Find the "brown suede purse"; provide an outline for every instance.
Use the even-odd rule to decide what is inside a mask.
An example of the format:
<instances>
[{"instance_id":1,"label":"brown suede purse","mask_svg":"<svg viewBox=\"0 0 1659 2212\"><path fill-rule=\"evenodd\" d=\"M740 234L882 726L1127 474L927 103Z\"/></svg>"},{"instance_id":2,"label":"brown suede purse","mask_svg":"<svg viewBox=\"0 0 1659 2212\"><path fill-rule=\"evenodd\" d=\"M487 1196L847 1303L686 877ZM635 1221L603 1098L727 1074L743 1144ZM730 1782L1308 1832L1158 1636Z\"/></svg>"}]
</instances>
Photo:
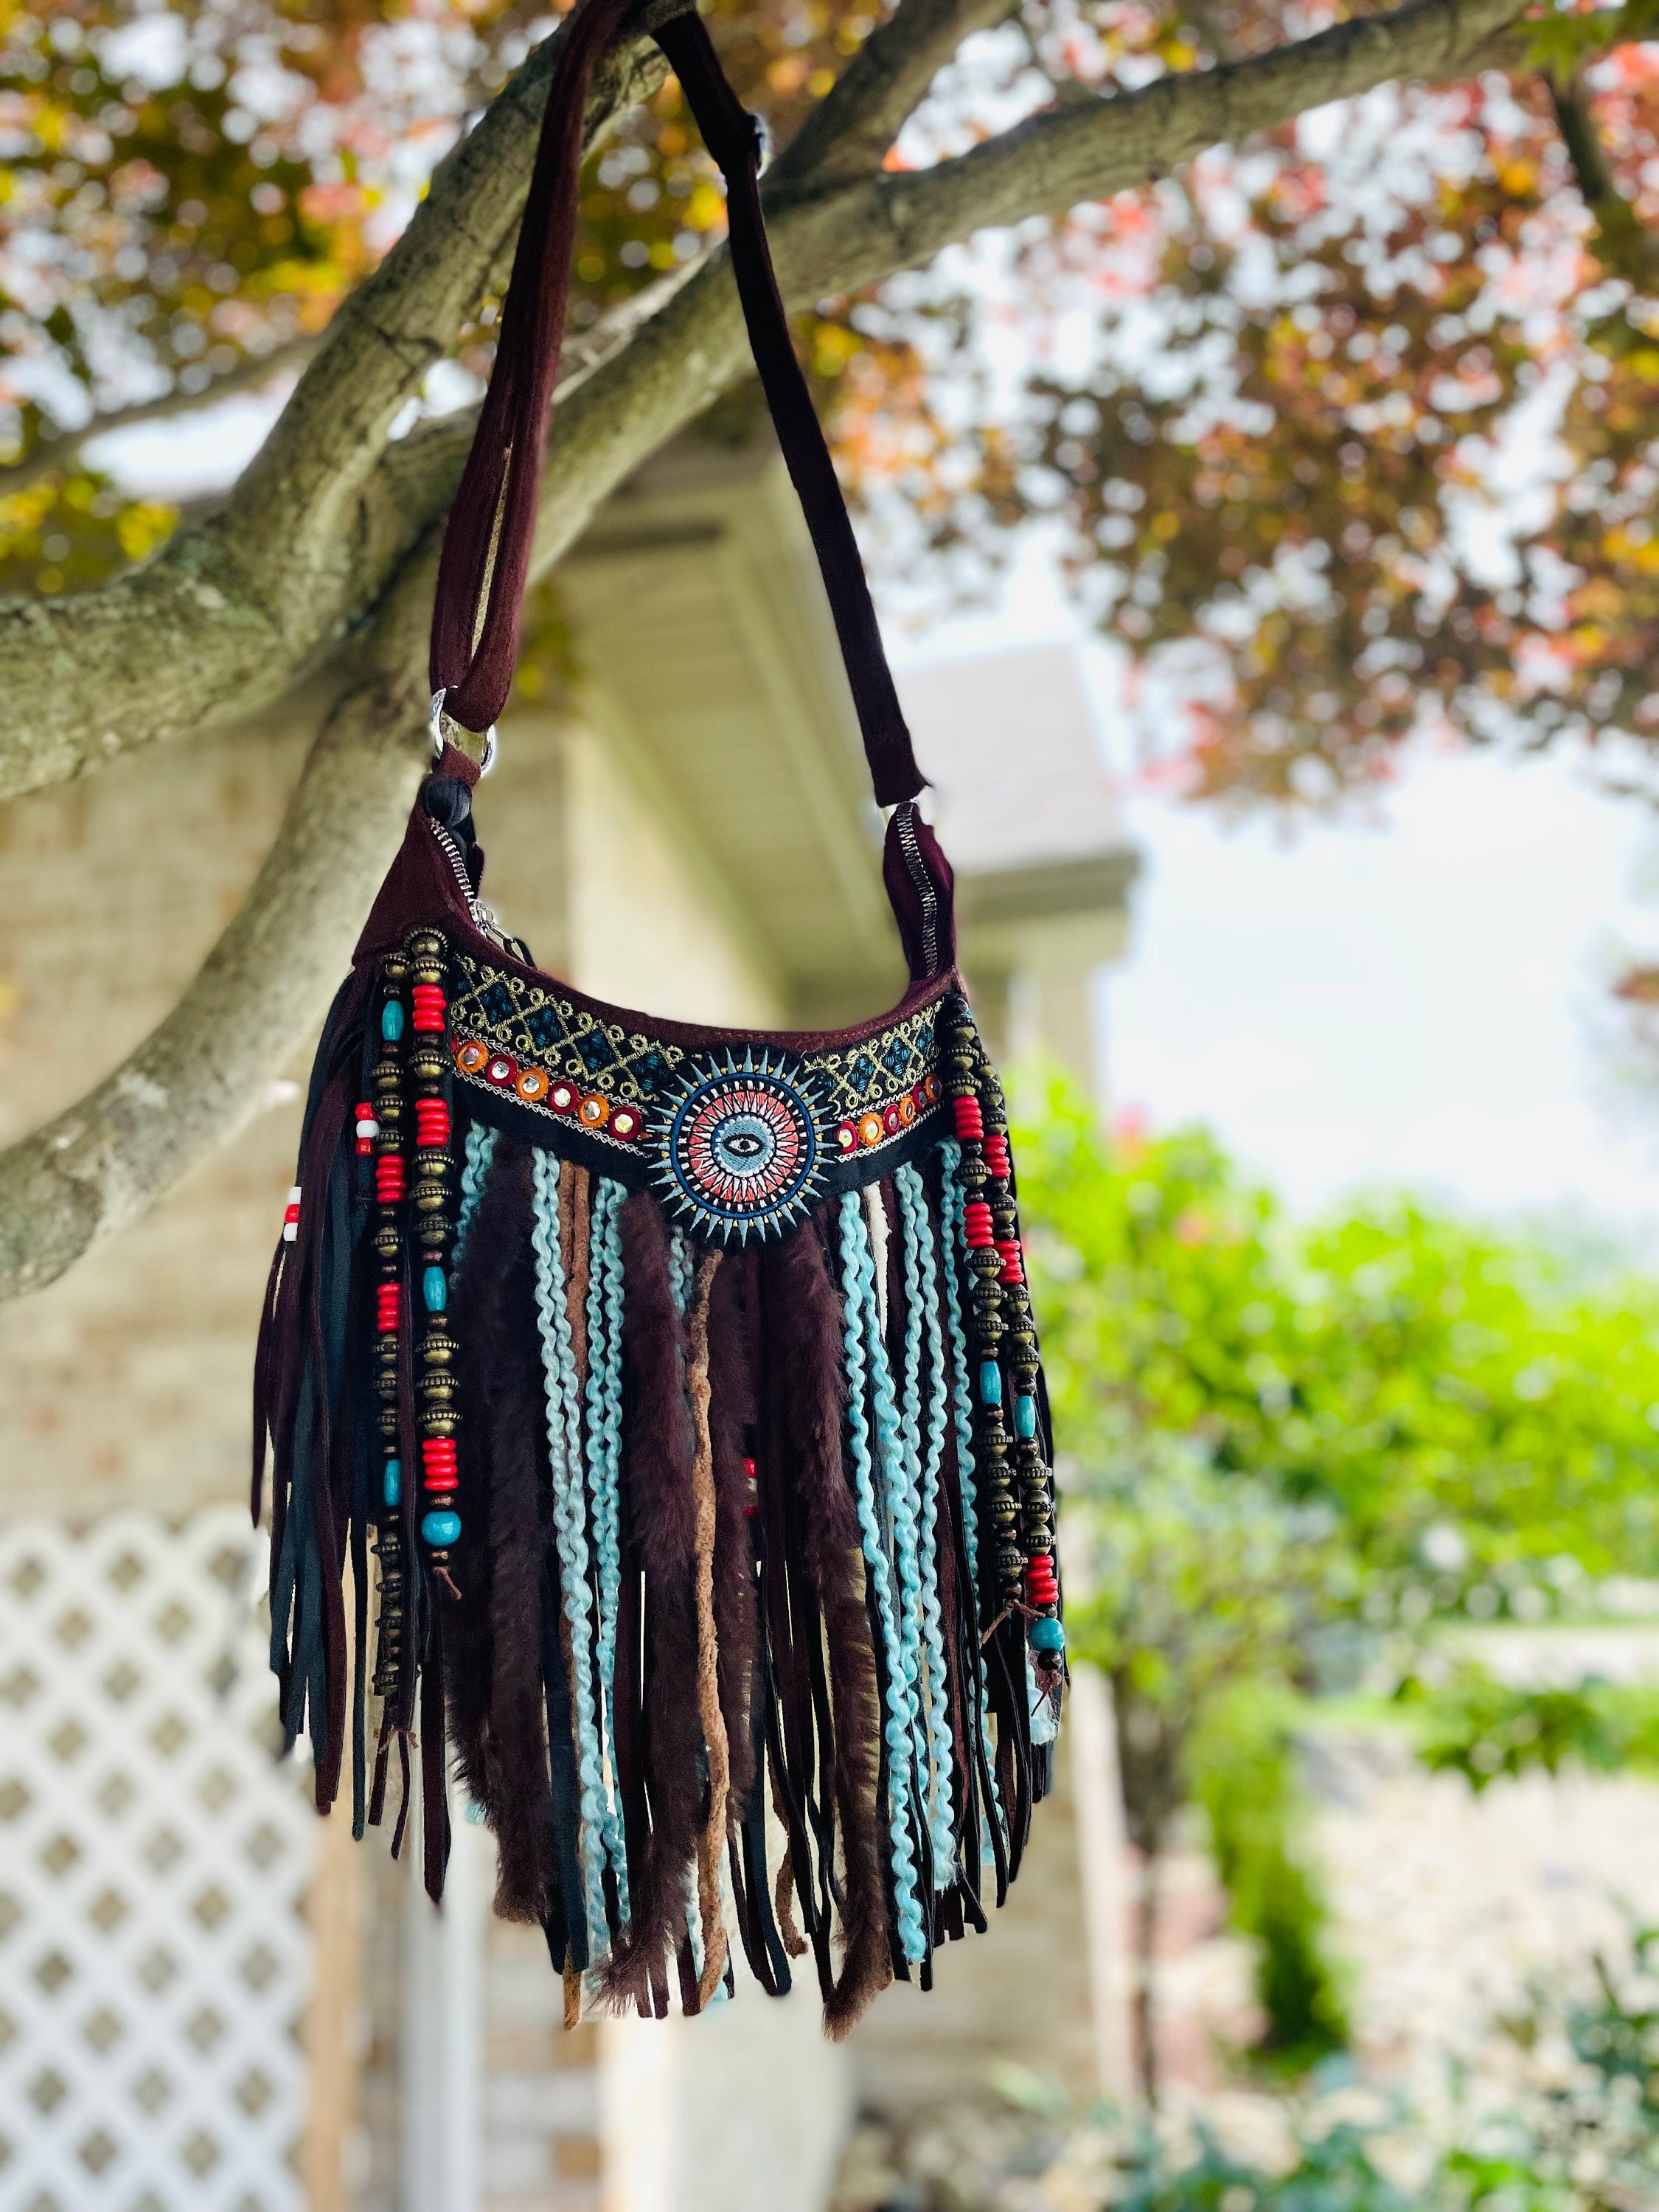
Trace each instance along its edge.
<instances>
[{"instance_id":1,"label":"brown suede purse","mask_svg":"<svg viewBox=\"0 0 1659 2212\"><path fill-rule=\"evenodd\" d=\"M772 276L759 203L760 142L694 11L653 9L647 20L727 180L731 255L758 369L818 555L887 830L883 871L913 981L891 1012L830 1034L715 1030L603 1005L539 970L482 906L471 801L480 768L443 728L493 731L512 677L574 233L584 106L593 61L631 23L627 0L581 0L562 39L488 397L445 543L433 628L434 762L325 1027L311 1082L296 1185L273 1262L256 1364L254 1513L273 1457L272 1645L289 1741L309 1729L320 1809L337 1796L349 1751L354 1829L381 1820L394 1752L402 1779L392 1849L402 1847L418 1743L426 1886L442 1892L450 1764L499 1842L498 1911L542 1924L574 2018L584 1996L692 2012L731 1990L730 1923L762 1987L780 1994L810 1948L836 2034L896 1975L929 1983L934 1947L984 1924L1018 1869L1034 1802L1045 1793L1064 1669L1048 1415L1019 1237L1003 1099L956 969L950 868L915 804L921 787L851 529Z\"/></svg>"}]
</instances>

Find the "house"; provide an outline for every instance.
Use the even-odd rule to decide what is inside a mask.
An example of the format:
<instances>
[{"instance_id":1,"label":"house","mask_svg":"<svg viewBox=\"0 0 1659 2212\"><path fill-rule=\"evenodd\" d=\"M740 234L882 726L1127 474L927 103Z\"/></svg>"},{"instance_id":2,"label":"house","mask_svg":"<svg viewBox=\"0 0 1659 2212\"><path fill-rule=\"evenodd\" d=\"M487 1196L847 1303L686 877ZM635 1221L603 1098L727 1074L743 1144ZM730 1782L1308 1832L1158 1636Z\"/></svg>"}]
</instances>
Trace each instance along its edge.
<instances>
[{"instance_id":1,"label":"house","mask_svg":"<svg viewBox=\"0 0 1659 2212\"><path fill-rule=\"evenodd\" d=\"M1103 1922L1085 1895L1108 1814L1063 1793L1005 1928L944 1958L935 1998L890 1991L847 2049L824 2045L810 1992L774 2006L753 1991L696 2021L560 2024L560 1994L538 1933L491 1921L489 1838L459 1821L452 1893L439 1919L404 1868L307 1811L298 1775L270 1764L258 1598L264 1567L246 1520L247 1377L258 1301L295 1142L294 1085L155 1210L0 1324L0 1498L9 1594L0 1617L0 2195L33 2209L400 2212L811 2212L855 2101L978 2061L1006 2033L1088 2087L1098 2074ZM683 440L616 495L561 576L579 669L574 705L513 712L478 808L491 902L548 966L599 996L667 1014L756 1026L824 1026L892 1003L904 981L878 870L879 830L808 541L775 450ZM158 1019L206 951L263 857L298 764L294 740L264 727L121 762L101 777L0 807L6 915L0 991L1 1139L9 1140L81 1094ZM946 844L958 863L963 962L996 1038L1051 1046L1090 1072L1089 975L1121 950L1133 865L1093 755L1086 706L1066 656L1050 651L916 672L904 685ZM1017 1963L1036 1943L1051 1962L1044 2016Z\"/></svg>"}]
</instances>

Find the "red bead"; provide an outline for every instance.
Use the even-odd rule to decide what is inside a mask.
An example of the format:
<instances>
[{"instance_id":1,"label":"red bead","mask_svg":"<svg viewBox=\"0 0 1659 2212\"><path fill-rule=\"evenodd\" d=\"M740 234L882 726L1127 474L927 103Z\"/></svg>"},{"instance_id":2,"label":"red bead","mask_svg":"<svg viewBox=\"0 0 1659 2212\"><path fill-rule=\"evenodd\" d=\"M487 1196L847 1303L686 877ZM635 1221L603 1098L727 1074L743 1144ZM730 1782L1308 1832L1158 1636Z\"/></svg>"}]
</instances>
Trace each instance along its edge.
<instances>
[{"instance_id":1,"label":"red bead","mask_svg":"<svg viewBox=\"0 0 1659 2212\"><path fill-rule=\"evenodd\" d=\"M395 1282L379 1284L376 1292L377 1328L382 1332L393 1331L398 1327L401 1297L401 1285Z\"/></svg>"},{"instance_id":2,"label":"red bead","mask_svg":"<svg viewBox=\"0 0 1659 2212\"><path fill-rule=\"evenodd\" d=\"M380 1154L376 1164L376 1194L380 1203L387 1205L399 1202L404 1195L405 1169L404 1158L401 1153L389 1152Z\"/></svg>"},{"instance_id":3,"label":"red bead","mask_svg":"<svg viewBox=\"0 0 1659 2212\"><path fill-rule=\"evenodd\" d=\"M994 1225L989 1206L981 1200L970 1200L964 1208L964 1234L967 1243L972 1249L990 1247L994 1242Z\"/></svg>"},{"instance_id":4,"label":"red bead","mask_svg":"<svg viewBox=\"0 0 1659 2212\"><path fill-rule=\"evenodd\" d=\"M431 1149L441 1149L447 1146L451 1133L451 1120L448 1104L441 1097L422 1097L415 1102L417 1146Z\"/></svg>"},{"instance_id":5,"label":"red bead","mask_svg":"<svg viewBox=\"0 0 1659 2212\"><path fill-rule=\"evenodd\" d=\"M423 1438L421 1445L423 1477L428 1488L445 1477L454 1477L457 1468L457 1447L453 1437Z\"/></svg>"},{"instance_id":6,"label":"red bead","mask_svg":"<svg viewBox=\"0 0 1659 2212\"><path fill-rule=\"evenodd\" d=\"M1006 1178L1011 1170L1006 1136L1000 1133L994 1133L982 1138L984 1159L994 1176Z\"/></svg>"},{"instance_id":7,"label":"red bead","mask_svg":"<svg viewBox=\"0 0 1659 2212\"><path fill-rule=\"evenodd\" d=\"M446 1002L441 988L433 985L416 984L411 991L413 1027L417 1031L439 1031L444 1028Z\"/></svg>"},{"instance_id":8,"label":"red bead","mask_svg":"<svg viewBox=\"0 0 1659 2212\"><path fill-rule=\"evenodd\" d=\"M429 1492L439 1492L455 1490L459 1486L458 1478L454 1474L426 1474L423 1479L423 1488Z\"/></svg>"},{"instance_id":9,"label":"red bead","mask_svg":"<svg viewBox=\"0 0 1659 2212\"><path fill-rule=\"evenodd\" d=\"M1023 1283L1024 1279L1022 1248L1018 1240L999 1241L997 1247L1004 1263L999 1279L1006 1283Z\"/></svg>"},{"instance_id":10,"label":"red bead","mask_svg":"<svg viewBox=\"0 0 1659 2212\"><path fill-rule=\"evenodd\" d=\"M963 1141L982 1138L983 1132L981 1111L977 1098L970 1095L954 1099L953 1110L957 1136Z\"/></svg>"}]
</instances>

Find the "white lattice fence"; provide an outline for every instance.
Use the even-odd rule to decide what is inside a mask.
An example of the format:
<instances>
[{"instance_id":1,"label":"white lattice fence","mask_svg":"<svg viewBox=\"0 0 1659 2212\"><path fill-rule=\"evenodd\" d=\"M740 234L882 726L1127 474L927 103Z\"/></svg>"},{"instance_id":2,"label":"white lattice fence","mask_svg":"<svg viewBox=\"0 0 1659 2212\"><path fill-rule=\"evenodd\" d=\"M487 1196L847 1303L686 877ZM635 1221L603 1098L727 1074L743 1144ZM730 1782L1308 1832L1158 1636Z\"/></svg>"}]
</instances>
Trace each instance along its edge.
<instances>
[{"instance_id":1,"label":"white lattice fence","mask_svg":"<svg viewBox=\"0 0 1659 2212\"><path fill-rule=\"evenodd\" d=\"M216 1508L173 1529L138 1513L112 1516L80 1537L47 1522L9 1525L0 1543L0 2212L300 2212L303 2199L290 2160L305 2118L305 2072L296 2035L309 1985L310 1947L301 1911L313 1863L314 1824L295 1768L274 1765L264 1632L251 1600L264 1561L242 1513Z\"/></svg>"}]
</instances>

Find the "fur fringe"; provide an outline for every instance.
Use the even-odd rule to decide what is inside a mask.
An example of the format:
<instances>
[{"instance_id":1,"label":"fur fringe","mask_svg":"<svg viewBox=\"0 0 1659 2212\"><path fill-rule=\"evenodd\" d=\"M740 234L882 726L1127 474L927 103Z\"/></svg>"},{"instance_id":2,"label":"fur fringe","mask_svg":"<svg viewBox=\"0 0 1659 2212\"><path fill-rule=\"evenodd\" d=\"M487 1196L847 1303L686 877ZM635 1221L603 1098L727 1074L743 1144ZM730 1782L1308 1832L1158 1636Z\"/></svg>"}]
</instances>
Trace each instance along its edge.
<instances>
[{"instance_id":1,"label":"fur fringe","mask_svg":"<svg viewBox=\"0 0 1659 2212\"><path fill-rule=\"evenodd\" d=\"M453 1279L434 1289L410 1238L392 1308L384 1198L354 1133L381 1043L374 978L358 978L331 1010L307 1106L297 1231L272 1260L255 1363L252 1500L257 1517L271 1465L273 1658L289 1740L309 1731L322 1809L349 1779L355 1829L382 1819L388 1775L401 1779L394 1850L420 1791L426 1887L440 1895L447 1850L450 1768L498 1842L497 1913L542 1925L573 2018L586 2001L652 2014L701 2008L730 1993L732 1935L765 1990L787 1990L792 1953L813 1955L830 2036L844 2037L896 1972L929 1984L935 1945L981 1927L1016 1873L1046 1778L1060 1662L1045 1661L1035 1726L1026 1607L1013 1602L986 1485L1008 1496L1010 1442L995 1392L1014 1383L974 1347L985 1261L969 1248L969 1163L948 1138L915 1170L823 1206L781 1243L716 1252L671 1231L657 1198L456 1119L449 1158L465 1163L464 1215ZM433 1342L452 1331L457 1396L459 1537L434 1569L422 1531L416 1372L430 1438ZM382 1650L372 1656L368 1534L379 1528ZM1006 1142L995 1129L984 1156L1006 1181ZM403 1486L380 1492L395 1450Z\"/></svg>"},{"instance_id":2,"label":"fur fringe","mask_svg":"<svg viewBox=\"0 0 1659 2212\"><path fill-rule=\"evenodd\" d=\"M828 1654L833 1718L833 1789L842 1852L841 1907L843 1952L842 1971L826 1996L825 2026L836 2040L846 2035L892 1976L878 1832L879 1700L856 1516L843 1474L842 1441L845 1393L841 1368L842 1305L828 1271L821 1219L809 1223L767 1267L780 1324L777 1346L789 1425L806 1563L817 1598Z\"/></svg>"}]
</instances>

